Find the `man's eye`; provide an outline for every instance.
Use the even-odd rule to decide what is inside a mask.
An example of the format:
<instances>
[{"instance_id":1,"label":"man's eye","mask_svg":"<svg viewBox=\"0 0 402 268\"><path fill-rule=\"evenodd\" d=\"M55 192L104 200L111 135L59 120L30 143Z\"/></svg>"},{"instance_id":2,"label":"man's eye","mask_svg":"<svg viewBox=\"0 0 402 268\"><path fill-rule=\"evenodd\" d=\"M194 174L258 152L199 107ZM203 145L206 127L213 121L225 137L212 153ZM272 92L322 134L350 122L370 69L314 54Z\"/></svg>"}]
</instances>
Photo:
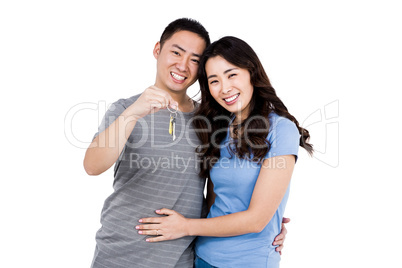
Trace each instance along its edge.
<instances>
[{"instance_id":1,"label":"man's eye","mask_svg":"<svg viewBox=\"0 0 402 268\"><path fill-rule=\"evenodd\" d=\"M199 60L193 59L192 61L197 64L199 64Z\"/></svg>"},{"instance_id":2,"label":"man's eye","mask_svg":"<svg viewBox=\"0 0 402 268\"><path fill-rule=\"evenodd\" d=\"M179 52L175 51L172 51L172 53L176 55L180 55Z\"/></svg>"}]
</instances>

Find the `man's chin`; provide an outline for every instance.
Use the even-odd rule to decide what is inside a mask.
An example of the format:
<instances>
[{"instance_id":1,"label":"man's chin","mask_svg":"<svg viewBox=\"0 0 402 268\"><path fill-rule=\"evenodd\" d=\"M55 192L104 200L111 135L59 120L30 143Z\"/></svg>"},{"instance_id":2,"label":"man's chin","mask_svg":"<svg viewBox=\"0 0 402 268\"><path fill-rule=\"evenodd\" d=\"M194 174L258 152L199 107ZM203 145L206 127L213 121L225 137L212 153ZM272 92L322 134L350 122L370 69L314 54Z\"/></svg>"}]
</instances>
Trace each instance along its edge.
<instances>
[{"instance_id":1,"label":"man's chin","mask_svg":"<svg viewBox=\"0 0 402 268\"><path fill-rule=\"evenodd\" d=\"M190 85L186 84L188 83L180 84L172 83L174 84L169 85L169 88L171 91L178 92L186 91L187 89Z\"/></svg>"}]
</instances>

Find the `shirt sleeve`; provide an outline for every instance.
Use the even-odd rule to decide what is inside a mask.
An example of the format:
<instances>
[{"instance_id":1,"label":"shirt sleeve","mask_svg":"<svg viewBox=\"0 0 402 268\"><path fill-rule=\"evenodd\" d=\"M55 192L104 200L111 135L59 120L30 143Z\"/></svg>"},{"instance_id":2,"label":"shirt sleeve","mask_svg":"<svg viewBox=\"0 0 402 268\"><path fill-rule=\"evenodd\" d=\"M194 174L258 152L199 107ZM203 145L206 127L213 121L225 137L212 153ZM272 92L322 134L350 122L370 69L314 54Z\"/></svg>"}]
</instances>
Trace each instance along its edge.
<instances>
[{"instance_id":1,"label":"shirt sleeve","mask_svg":"<svg viewBox=\"0 0 402 268\"><path fill-rule=\"evenodd\" d=\"M271 146L269 151L264 159L284 155L294 155L297 161L300 137L300 134L295 124L290 120L284 117L276 116L270 117L270 130L267 138Z\"/></svg>"},{"instance_id":2,"label":"shirt sleeve","mask_svg":"<svg viewBox=\"0 0 402 268\"><path fill-rule=\"evenodd\" d=\"M127 107L125 99L121 99L110 105L110 106L103 118L101 123L98 128L98 132L94 135L93 139L95 139L98 135L109 127L123 112Z\"/></svg>"}]
</instances>

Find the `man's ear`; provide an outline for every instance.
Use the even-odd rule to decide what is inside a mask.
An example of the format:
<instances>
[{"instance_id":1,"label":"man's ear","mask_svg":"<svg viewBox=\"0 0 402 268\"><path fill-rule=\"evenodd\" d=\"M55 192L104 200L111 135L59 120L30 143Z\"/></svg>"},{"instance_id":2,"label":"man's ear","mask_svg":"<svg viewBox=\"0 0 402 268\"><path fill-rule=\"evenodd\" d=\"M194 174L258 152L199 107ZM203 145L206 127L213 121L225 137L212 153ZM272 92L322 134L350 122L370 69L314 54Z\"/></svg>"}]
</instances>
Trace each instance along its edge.
<instances>
[{"instance_id":1,"label":"man's ear","mask_svg":"<svg viewBox=\"0 0 402 268\"><path fill-rule=\"evenodd\" d=\"M154 54L155 59L158 59L159 53L160 55L161 46L159 41L158 41L155 46L153 52L153 56Z\"/></svg>"}]
</instances>

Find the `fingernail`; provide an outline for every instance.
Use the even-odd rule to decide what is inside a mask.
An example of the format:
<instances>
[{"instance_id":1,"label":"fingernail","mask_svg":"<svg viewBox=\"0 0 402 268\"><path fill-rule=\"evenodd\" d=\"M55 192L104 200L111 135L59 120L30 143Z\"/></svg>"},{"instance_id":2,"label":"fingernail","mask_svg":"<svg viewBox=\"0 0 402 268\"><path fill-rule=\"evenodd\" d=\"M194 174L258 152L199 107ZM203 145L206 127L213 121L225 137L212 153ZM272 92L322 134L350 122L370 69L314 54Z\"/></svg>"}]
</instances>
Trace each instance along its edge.
<instances>
[{"instance_id":1,"label":"fingernail","mask_svg":"<svg viewBox=\"0 0 402 268\"><path fill-rule=\"evenodd\" d=\"M139 229L141 227L137 226L136 225L135 229Z\"/></svg>"},{"instance_id":2,"label":"fingernail","mask_svg":"<svg viewBox=\"0 0 402 268\"><path fill-rule=\"evenodd\" d=\"M154 211L157 213L158 213L161 211L159 210Z\"/></svg>"},{"instance_id":3,"label":"fingernail","mask_svg":"<svg viewBox=\"0 0 402 268\"><path fill-rule=\"evenodd\" d=\"M147 239L144 241L148 242L151 240Z\"/></svg>"},{"instance_id":4,"label":"fingernail","mask_svg":"<svg viewBox=\"0 0 402 268\"><path fill-rule=\"evenodd\" d=\"M144 221L141 219L138 221L142 223Z\"/></svg>"},{"instance_id":5,"label":"fingernail","mask_svg":"<svg viewBox=\"0 0 402 268\"><path fill-rule=\"evenodd\" d=\"M138 234L142 234L144 232L142 231L138 231Z\"/></svg>"}]
</instances>

